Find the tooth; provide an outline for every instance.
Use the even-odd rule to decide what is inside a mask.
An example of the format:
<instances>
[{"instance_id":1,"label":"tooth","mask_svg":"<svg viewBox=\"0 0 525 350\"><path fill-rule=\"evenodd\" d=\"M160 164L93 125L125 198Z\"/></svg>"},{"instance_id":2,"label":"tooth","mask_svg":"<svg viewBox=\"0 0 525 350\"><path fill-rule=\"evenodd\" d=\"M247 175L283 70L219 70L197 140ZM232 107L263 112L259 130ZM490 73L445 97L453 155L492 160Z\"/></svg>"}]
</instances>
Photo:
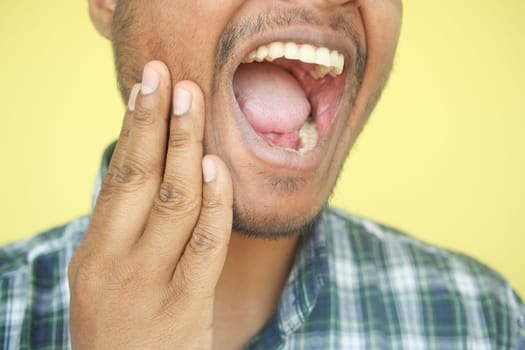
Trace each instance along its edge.
<instances>
[{"instance_id":1,"label":"tooth","mask_svg":"<svg viewBox=\"0 0 525 350\"><path fill-rule=\"evenodd\" d=\"M320 79L324 77L325 73L324 74L324 69L325 67L321 65L318 65L316 68L316 75L319 77L316 79Z\"/></svg>"},{"instance_id":2,"label":"tooth","mask_svg":"<svg viewBox=\"0 0 525 350\"><path fill-rule=\"evenodd\" d=\"M324 78L329 72L330 74L331 69L333 69L333 67L327 67L322 65L318 65L314 70L315 71L314 77L314 78L318 80Z\"/></svg>"},{"instance_id":3,"label":"tooth","mask_svg":"<svg viewBox=\"0 0 525 350\"><path fill-rule=\"evenodd\" d=\"M301 140L302 147L298 151L301 153L305 153L315 148L317 144L319 135L317 129L315 122L306 121L299 131L299 136Z\"/></svg>"},{"instance_id":4,"label":"tooth","mask_svg":"<svg viewBox=\"0 0 525 350\"><path fill-rule=\"evenodd\" d=\"M342 73L344 69L344 56L342 54L338 54L339 58L338 63L336 67L335 73L338 75Z\"/></svg>"},{"instance_id":5,"label":"tooth","mask_svg":"<svg viewBox=\"0 0 525 350\"><path fill-rule=\"evenodd\" d=\"M305 44L301 46L300 53L300 57L299 57L302 62L309 63L315 63L316 58L315 49L312 45Z\"/></svg>"},{"instance_id":6,"label":"tooth","mask_svg":"<svg viewBox=\"0 0 525 350\"><path fill-rule=\"evenodd\" d=\"M256 61L259 62L263 62L267 56L268 54L268 49L265 45L261 46L257 49Z\"/></svg>"},{"instance_id":7,"label":"tooth","mask_svg":"<svg viewBox=\"0 0 525 350\"><path fill-rule=\"evenodd\" d=\"M317 79L317 77L318 69L317 71L318 66L316 66L311 70L309 71L310 75L315 79Z\"/></svg>"},{"instance_id":8,"label":"tooth","mask_svg":"<svg viewBox=\"0 0 525 350\"><path fill-rule=\"evenodd\" d=\"M316 68L309 72L312 77L313 78L317 80L320 78L318 67L320 66L317 66Z\"/></svg>"},{"instance_id":9,"label":"tooth","mask_svg":"<svg viewBox=\"0 0 525 350\"><path fill-rule=\"evenodd\" d=\"M284 56L284 47L283 43L279 42L275 42L271 44L270 44L268 48L268 54L267 59L271 61Z\"/></svg>"},{"instance_id":10,"label":"tooth","mask_svg":"<svg viewBox=\"0 0 525 350\"><path fill-rule=\"evenodd\" d=\"M340 58L339 57L339 53L335 50L333 50L330 54L330 62L329 66L334 67L334 68L338 67Z\"/></svg>"},{"instance_id":11,"label":"tooth","mask_svg":"<svg viewBox=\"0 0 525 350\"><path fill-rule=\"evenodd\" d=\"M251 63L255 61L257 57L257 50L253 50L247 55L243 61L245 63Z\"/></svg>"},{"instance_id":12,"label":"tooth","mask_svg":"<svg viewBox=\"0 0 525 350\"><path fill-rule=\"evenodd\" d=\"M330 67L331 63L330 51L326 48L320 48L316 50L316 60L315 62L319 65Z\"/></svg>"},{"instance_id":13,"label":"tooth","mask_svg":"<svg viewBox=\"0 0 525 350\"><path fill-rule=\"evenodd\" d=\"M284 45L284 57L288 59L295 60L299 59L299 48L297 44L290 42L289 42Z\"/></svg>"},{"instance_id":14,"label":"tooth","mask_svg":"<svg viewBox=\"0 0 525 350\"><path fill-rule=\"evenodd\" d=\"M321 73L321 78L323 78L328 74L329 74L332 68L330 67L322 66L321 72L322 74Z\"/></svg>"},{"instance_id":15,"label":"tooth","mask_svg":"<svg viewBox=\"0 0 525 350\"><path fill-rule=\"evenodd\" d=\"M336 68L334 67L329 67L322 65L317 65L311 72L310 70L310 74L314 79L319 80L323 78L328 74L331 74L332 76L336 76L334 75L332 75L332 71Z\"/></svg>"}]
</instances>

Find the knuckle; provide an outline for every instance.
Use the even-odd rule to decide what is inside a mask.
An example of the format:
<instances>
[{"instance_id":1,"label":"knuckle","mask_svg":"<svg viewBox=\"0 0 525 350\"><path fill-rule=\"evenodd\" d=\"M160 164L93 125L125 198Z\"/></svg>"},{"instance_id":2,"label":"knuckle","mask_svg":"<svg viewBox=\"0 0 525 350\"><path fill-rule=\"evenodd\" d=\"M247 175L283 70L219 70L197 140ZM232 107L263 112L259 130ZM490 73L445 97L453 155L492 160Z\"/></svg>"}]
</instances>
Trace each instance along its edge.
<instances>
[{"instance_id":1,"label":"knuckle","mask_svg":"<svg viewBox=\"0 0 525 350\"><path fill-rule=\"evenodd\" d=\"M145 173L141 167L129 165L123 165L117 172L113 180L117 184L123 184L134 183L138 182L141 183L145 177Z\"/></svg>"},{"instance_id":2,"label":"knuckle","mask_svg":"<svg viewBox=\"0 0 525 350\"><path fill-rule=\"evenodd\" d=\"M155 205L155 209L162 214L163 213L168 213L172 215L174 211L180 211L184 213L188 213L197 210L200 204L197 196L192 193L192 191L188 190L189 186L176 186L170 182L163 182L160 186Z\"/></svg>"},{"instance_id":3,"label":"knuckle","mask_svg":"<svg viewBox=\"0 0 525 350\"><path fill-rule=\"evenodd\" d=\"M78 301L82 302L82 300L90 301L93 297L108 296L116 294L119 295L129 294L140 289L141 286L146 285L147 275L146 271L140 268L124 259L115 256L106 258L102 258L97 254L92 253L80 260L73 259L68 272L72 293Z\"/></svg>"},{"instance_id":4,"label":"knuckle","mask_svg":"<svg viewBox=\"0 0 525 350\"><path fill-rule=\"evenodd\" d=\"M133 157L129 157L123 165L118 167L110 167L103 179L101 189L97 201L106 202L110 200L115 194L133 192L138 188L142 187L146 183L153 178L161 176L160 171L158 171L146 160L142 160L137 156Z\"/></svg>"},{"instance_id":5,"label":"knuckle","mask_svg":"<svg viewBox=\"0 0 525 350\"><path fill-rule=\"evenodd\" d=\"M143 104L138 104L134 112L133 117L135 124L135 126L140 127L146 127L151 125L155 123L155 118L154 113L150 107Z\"/></svg>"},{"instance_id":6,"label":"knuckle","mask_svg":"<svg viewBox=\"0 0 525 350\"><path fill-rule=\"evenodd\" d=\"M191 133L186 130L182 129L175 129L177 130L173 130L170 132L169 143L169 147L172 148L186 148L190 145L192 141L192 137Z\"/></svg>"},{"instance_id":7,"label":"knuckle","mask_svg":"<svg viewBox=\"0 0 525 350\"><path fill-rule=\"evenodd\" d=\"M98 259L93 257L92 254L82 259L73 258L71 262L70 262L68 274L73 296L81 297L84 296L91 296L97 294L100 286L102 285L101 278L101 272L103 265Z\"/></svg>"},{"instance_id":8,"label":"knuckle","mask_svg":"<svg viewBox=\"0 0 525 350\"><path fill-rule=\"evenodd\" d=\"M142 186L153 172L151 166L147 164L147 162L143 160L139 160L135 157L130 157L122 166L115 170L115 172L112 178L112 185L129 185Z\"/></svg>"},{"instance_id":9,"label":"knuckle","mask_svg":"<svg viewBox=\"0 0 525 350\"><path fill-rule=\"evenodd\" d=\"M101 189L108 188L110 188L113 180L116 175L116 167L114 166L110 166L107 171L102 180Z\"/></svg>"},{"instance_id":10,"label":"knuckle","mask_svg":"<svg viewBox=\"0 0 525 350\"><path fill-rule=\"evenodd\" d=\"M195 230L189 243L189 249L198 256L203 254L207 255L220 250L220 249L225 243L218 235L214 233L218 230L214 226L201 223L199 223L199 227L195 229Z\"/></svg>"},{"instance_id":11,"label":"knuckle","mask_svg":"<svg viewBox=\"0 0 525 350\"><path fill-rule=\"evenodd\" d=\"M113 193L113 189L112 191L113 186L112 179L114 175L108 172L104 177L102 181L102 185L99 193L96 200L98 205L100 203L105 203L109 202L112 197Z\"/></svg>"},{"instance_id":12,"label":"knuckle","mask_svg":"<svg viewBox=\"0 0 525 350\"><path fill-rule=\"evenodd\" d=\"M203 196L202 202L202 206L204 210L205 209L210 212L215 212L219 210L226 205L225 201L219 196L215 195L205 195L207 196Z\"/></svg>"},{"instance_id":13,"label":"knuckle","mask_svg":"<svg viewBox=\"0 0 525 350\"><path fill-rule=\"evenodd\" d=\"M180 203L183 203L187 201L187 195L184 191L168 182L164 182L160 185L159 192L159 201L163 203L173 203L177 205Z\"/></svg>"},{"instance_id":14,"label":"knuckle","mask_svg":"<svg viewBox=\"0 0 525 350\"><path fill-rule=\"evenodd\" d=\"M128 127L123 127L120 132L119 139L123 139L129 137L131 129Z\"/></svg>"}]
</instances>

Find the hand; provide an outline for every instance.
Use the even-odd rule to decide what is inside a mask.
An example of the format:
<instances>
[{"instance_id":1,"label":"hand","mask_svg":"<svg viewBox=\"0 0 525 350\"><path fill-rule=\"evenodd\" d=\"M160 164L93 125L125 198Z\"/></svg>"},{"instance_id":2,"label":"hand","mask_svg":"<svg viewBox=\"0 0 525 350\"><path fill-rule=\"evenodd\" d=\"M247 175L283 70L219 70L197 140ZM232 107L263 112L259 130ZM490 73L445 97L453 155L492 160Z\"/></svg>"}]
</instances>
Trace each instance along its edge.
<instances>
[{"instance_id":1,"label":"hand","mask_svg":"<svg viewBox=\"0 0 525 350\"><path fill-rule=\"evenodd\" d=\"M171 90L169 71L163 63L155 61L146 65L140 92L136 95L140 85L134 87L119 139L94 210L91 223L69 266L69 282L71 293L70 320L72 344L75 349L211 349L214 290L225 260L232 222L232 187L230 175L225 165L218 157L209 155L203 157L204 103L202 92L196 84L188 81L179 82L173 90L173 113L170 117Z\"/></svg>"}]
</instances>

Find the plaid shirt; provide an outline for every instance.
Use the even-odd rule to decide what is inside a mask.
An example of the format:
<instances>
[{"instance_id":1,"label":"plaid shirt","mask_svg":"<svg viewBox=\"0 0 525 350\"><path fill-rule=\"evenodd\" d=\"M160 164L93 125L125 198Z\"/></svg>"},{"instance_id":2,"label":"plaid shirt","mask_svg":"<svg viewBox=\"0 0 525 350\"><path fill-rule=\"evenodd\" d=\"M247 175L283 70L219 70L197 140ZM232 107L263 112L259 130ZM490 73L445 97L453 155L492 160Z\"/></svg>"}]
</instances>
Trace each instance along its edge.
<instances>
[{"instance_id":1,"label":"plaid shirt","mask_svg":"<svg viewBox=\"0 0 525 350\"><path fill-rule=\"evenodd\" d=\"M525 349L525 307L506 281L492 270L468 257L428 245L395 230L333 209L326 209L312 234L302 237L291 272L274 315L248 345L247 349L440 349ZM67 265L89 223L89 217L84 217L25 241L0 248L0 343L3 349L70 349L69 341ZM110 147L104 157L95 192L96 197L112 151Z\"/></svg>"}]
</instances>

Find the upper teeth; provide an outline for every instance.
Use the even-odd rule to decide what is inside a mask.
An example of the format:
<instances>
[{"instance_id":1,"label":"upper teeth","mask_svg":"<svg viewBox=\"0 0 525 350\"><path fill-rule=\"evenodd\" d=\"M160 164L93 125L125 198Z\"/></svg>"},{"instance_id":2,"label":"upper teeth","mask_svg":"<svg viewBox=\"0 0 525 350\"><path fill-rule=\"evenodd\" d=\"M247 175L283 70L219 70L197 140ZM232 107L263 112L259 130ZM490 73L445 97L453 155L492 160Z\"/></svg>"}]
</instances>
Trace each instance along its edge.
<instances>
[{"instance_id":1,"label":"upper teeth","mask_svg":"<svg viewBox=\"0 0 525 350\"><path fill-rule=\"evenodd\" d=\"M336 50L331 50L325 47L321 47L317 48L308 44L297 44L293 42L273 42L267 45L263 45L252 51L244 58L243 63L270 61L283 57L292 60L298 60L305 63L316 64L315 68L310 73L314 79L320 79L327 75L336 76L342 74L344 67L344 56Z\"/></svg>"}]
</instances>

